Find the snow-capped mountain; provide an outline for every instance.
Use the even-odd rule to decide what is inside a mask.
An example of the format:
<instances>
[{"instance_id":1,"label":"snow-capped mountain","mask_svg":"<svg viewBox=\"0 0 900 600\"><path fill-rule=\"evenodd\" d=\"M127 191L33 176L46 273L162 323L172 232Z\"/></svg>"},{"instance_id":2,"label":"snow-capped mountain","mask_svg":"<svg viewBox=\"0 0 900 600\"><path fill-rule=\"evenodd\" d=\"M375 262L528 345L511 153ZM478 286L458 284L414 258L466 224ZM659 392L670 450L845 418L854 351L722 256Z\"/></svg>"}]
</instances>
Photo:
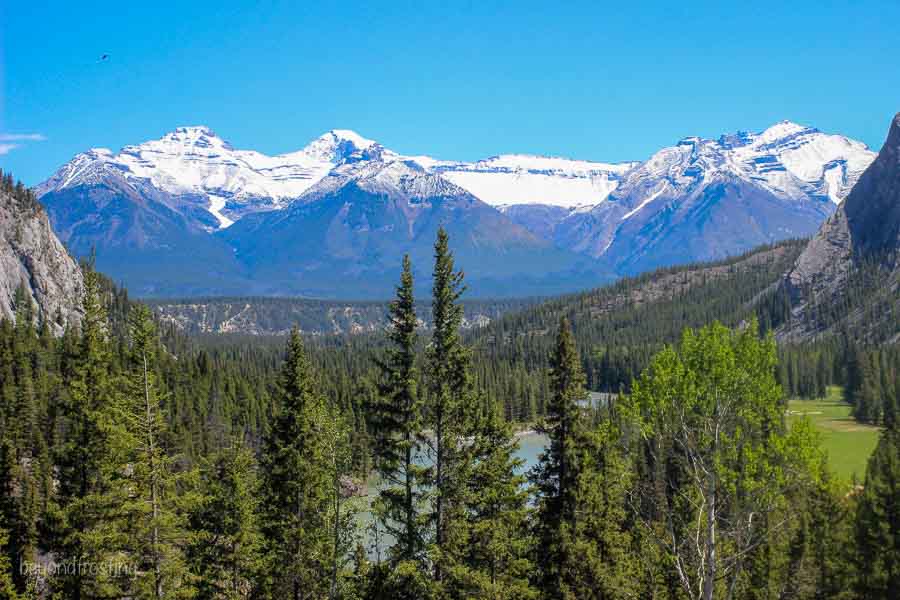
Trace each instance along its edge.
<instances>
[{"instance_id":1,"label":"snow-capped mountain","mask_svg":"<svg viewBox=\"0 0 900 600\"><path fill-rule=\"evenodd\" d=\"M691 137L679 141L677 145L661 150L628 174L615 195L620 198L633 197L638 202L631 210L640 210L650 202L650 196L663 193L667 190L683 191L718 176L731 176L753 183L781 197L799 200L812 199L828 199L837 205L847 194L855 182L875 156L864 144L839 135L831 135L787 121L782 121L758 134L741 132L714 140Z\"/></svg>"},{"instance_id":2,"label":"snow-capped mountain","mask_svg":"<svg viewBox=\"0 0 900 600\"><path fill-rule=\"evenodd\" d=\"M79 255L96 246L99 266L143 295L181 295L197 293L321 293L350 296L360 277L391 272L403 252L421 253L427 263L430 244L425 242L440 222L458 234L470 263L464 266L507 294L549 293L546 275L585 270L584 261L592 263L590 278L733 254L764 242L811 234L849 190L875 155L859 142L785 121L756 134L738 133L714 139L686 138L643 162L609 163L509 154L470 163L402 155L348 130L332 130L294 152L273 156L235 148L205 127L181 127L157 140L112 151L99 148L77 155L36 189L61 239ZM530 264L541 286L526 285L521 267ZM550 258L538 261L538 249Z\"/></svg>"},{"instance_id":3,"label":"snow-capped mountain","mask_svg":"<svg viewBox=\"0 0 900 600\"><path fill-rule=\"evenodd\" d=\"M528 289L533 294L577 289L586 276L584 268L589 261L557 248L550 241L533 234L459 186L413 161L375 148L355 154L293 202L286 210L250 214L220 235L235 250L235 256L252 271L261 284L260 293L282 290L312 296L387 297L392 293L401 256L408 253L421 276L416 279L423 292L427 287L437 227L444 225L451 237L456 260L465 267L468 282L484 294L509 295L509 285L515 280L517 289Z\"/></svg>"},{"instance_id":4,"label":"snow-capped mountain","mask_svg":"<svg viewBox=\"0 0 900 600\"><path fill-rule=\"evenodd\" d=\"M178 128L159 139L123 148L116 154L106 148L97 148L78 155L37 188L38 196L64 189L101 183L114 174L135 186L151 186L161 192L174 196L196 196L217 219L218 228L225 228L248 212L284 208L289 200L297 197L325 176L337 164L354 152L369 148L376 143L348 130L333 130L321 136L299 151L272 157L252 150L237 150L205 126Z\"/></svg>"},{"instance_id":5,"label":"snow-capped mountain","mask_svg":"<svg viewBox=\"0 0 900 600\"><path fill-rule=\"evenodd\" d=\"M573 211L554 227L554 238L558 245L604 259L619 271L630 272L684 261L720 258L756 245L786 238L810 235L843 199L875 156L863 143L784 121L757 134L739 133L713 140L691 137L663 149L625 175L617 188L602 202L588 211Z\"/></svg>"}]
</instances>

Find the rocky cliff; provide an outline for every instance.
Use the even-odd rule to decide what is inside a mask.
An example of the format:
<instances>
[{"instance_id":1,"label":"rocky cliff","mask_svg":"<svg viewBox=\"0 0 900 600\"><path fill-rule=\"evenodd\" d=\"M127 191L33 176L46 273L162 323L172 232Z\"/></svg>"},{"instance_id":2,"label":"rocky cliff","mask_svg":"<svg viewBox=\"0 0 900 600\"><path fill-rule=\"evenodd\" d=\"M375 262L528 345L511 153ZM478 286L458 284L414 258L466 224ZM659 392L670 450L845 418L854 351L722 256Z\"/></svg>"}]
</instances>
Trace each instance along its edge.
<instances>
[{"instance_id":1,"label":"rocky cliff","mask_svg":"<svg viewBox=\"0 0 900 600\"><path fill-rule=\"evenodd\" d=\"M867 311L878 316L879 322L893 328L897 320L900 274L900 112L892 120L887 138L875 161L868 167L840 207L819 229L784 280L783 288L791 304L790 322L785 331L789 337L807 337L828 328L841 321L858 328L867 306L876 301L880 303L879 309ZM887 330L887 340L897 334Z\"/></svg>"},{"instance_id":2,"label":"rocky cliff","mask_svg":"<svg viewBox=\"0 0 900 600\"><path fill-rule=\"evenodd\" d=\"M32 193L20 184L14 184L11 176L0 173L0 318L15 318L17 289L21 286L39 319L48 323L55 333L59 334L68 325L80 321L80 301L83 285L82 272L52 230L47 215Z\"/></svg>"}]
</instances>

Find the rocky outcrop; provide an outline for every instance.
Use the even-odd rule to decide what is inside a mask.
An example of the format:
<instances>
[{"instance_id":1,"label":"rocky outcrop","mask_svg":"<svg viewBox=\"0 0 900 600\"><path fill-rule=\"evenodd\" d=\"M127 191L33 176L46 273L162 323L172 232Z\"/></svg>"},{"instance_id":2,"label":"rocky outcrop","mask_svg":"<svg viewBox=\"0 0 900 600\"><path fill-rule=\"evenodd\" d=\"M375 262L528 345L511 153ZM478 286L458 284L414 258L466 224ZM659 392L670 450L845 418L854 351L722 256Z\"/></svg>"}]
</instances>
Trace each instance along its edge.
<instances>
[{"instance_id":1,"label":"rocky outcrop","mask_svg":"<svg viewBox=\"0 0 900 600\"><path fill-rule=\"evenodd\" d=\"M55 334L61 333L66 326L81 321L80 302L83 285L82 271L51 229L47 215L32 193L21 185L14 186L8 174L0 184L0 318L15 318L15 301L17 289L22 286L39 319L48 323Z\"/></svg>"},{"instance_id":2,"label":"rocky outcrop","mask_svg":"<svg viewBox=\"0 0 900 600\"><path fill-rule=\"evenodd\" d=\"M869 166L840 207L822 226L809 243L783 282L783 288L791 303L791 323L786 328L785 335L791 337L807 337L827 325L810 308L842 297L849 310L852 304L847 297L850 280L860 267L880 269L877 284L882 288L896 285L900 270L900 133L900 112L893 119L886 140L875 161ZM856 291L859 296L873 296L879 293L878 289L863 293Z\"/></svg>"}]
</instances>

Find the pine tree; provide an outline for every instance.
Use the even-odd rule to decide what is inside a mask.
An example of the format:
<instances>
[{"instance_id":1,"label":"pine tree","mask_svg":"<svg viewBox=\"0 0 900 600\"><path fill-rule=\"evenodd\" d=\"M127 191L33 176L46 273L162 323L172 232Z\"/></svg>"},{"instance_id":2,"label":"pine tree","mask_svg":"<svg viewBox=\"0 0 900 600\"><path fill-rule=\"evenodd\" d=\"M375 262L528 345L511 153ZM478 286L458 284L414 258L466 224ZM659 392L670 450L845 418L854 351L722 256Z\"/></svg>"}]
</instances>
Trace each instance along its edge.
<instances>
[{"instance_id":1,"label":"pine tree","mask_svg":"<svg viewBox=\"0 0 900 600\"><path fill-rule=\"evenodd\" d=\"M371 428L375 435L374 454L378 471L383 482L376 505L384 530L397 541L391 551L392 564L408 561L418 563L422 562L427 524L423 519L420 508L425 470L415 461L422 438L422 410L416 361L417 351L417 322L413 293L413 278L411 265L408 255L403 260L401 282L397 289L397 298L389 306L391 327L387 335L391 345L384 358L377 362L381 376L377 400L370 413Z\"/></svg>"},{"instance_id":2,"label":"pine tree","mask_svg":"<svg viewBox=\"0 0 900 600\"><path fill-rule=\"evenodd\" d=\"M470 370L470 353L459 336L464 311L459 301L465 290L463 272L455 270L453 255L449 248L449 237L441 226L435 243L432 300L433 334L427 350L428 416L433 435L429 440L429 449L433 462L429 479L432 486L432 521L434 529L434 541L431 555L434 565L434 579L440 587L447 566L456 562L466 542L457 535L466 528L458 526L464 518L461 494L464 488L468 463L467 450L463 441L469 432L472 406L472 390Z\"/></svg>"},{"instance_id":3,"label":"pine tree","mask_svg":"<svg viewBox=\"0 0 900 600\"><path fill-rule=\"evenodd\" d=\"M327 409L324 397L318 392L311 365L298 331L294 329L288 342L287 357L281 374L277 400L278 411L266 439L262 462L266 498L264 508L265 522L264 531L268 540L268 580L269 596L276 598L291 598L326 597L335 593L335 566L348 549L345 525L350 515L340 514L339 481L343 460L339 458L340 446L345 443L336 428L337 416Z\"/></svg>"},{"instance_id":4,"label":"pine tree","mask_svg":"<svg viewBox=\"0 0 900 600\"><path fill-rule=\"evenodd\" d=\"M0 552L0 598L7 600L18 600L23 597L19 593L13 579L14 566L12 561L6 552ZM9 535L7 530L3 528L3 523L0 519L0 549L6 548L9 543Z\"/></svg>"},{"instance_id":5,"label":"pine tree","mask_svg":"<svg viewBox=\"0 0 900 600\"><path fill-rule=\"evenodd\" d=\"M538 584L546 598L562 598L567 587L564 577L564 568L570 561L571 538L577 526L577 499L581 461L581 448L585 439L584 424L579 420L580 412L579 403L587 397L584 375L568 319L563 317L560 321L555 350L551 358L551 394L546 417L539 430L549 437L548 448L539 456L539 462L532 474L532 480L536 487L537 499L537 544Z\"/></svg>"},{"instance_id":6,"label":"pine tree","mask_svg":"<svg viewBox=\"0 0 900 600\"><path fill-rule=\"evenodd\" d=\"M858 578L856 588L860 597L873 600L895 598L900 586L900 500L900 433L895 427L883 431L868 463L864 488L858 504L856 519L857 565Z\"/></svg>"},{"instance_id":7,"label":"pine tree","mask_svg":"<svg viewBox=\"0 0 900 600\"><path fill-rule=\"evenodd\" d=\"M112 369L112 349L110 345L106 301L99 274L89 267L85 271L83 306L84 315L68 385L69 402L66 411L64 440L58 452L59 480L58 503L61 510L52 518L61 520L51 545L59 560L74 565L99 565L107 560L109 551L108 528L111 524L109 494L114 491L110 481L117 466L113 460L109 433L113 410L118 396L117 384ZM67 597L76 600L119 593L120 588L116 582L81 568L60 571L52 585Z\"/></svg>"},{"instance_id":8,"label":"pine tree","mask_svg":"<svg viewBox=\"0 0 900 600\"><path fill-rule=\"evenodd\" d=\"M526 478L520 472L524 461L516 457L518 442L510 426L504 419L496 402L484 398L484 413L479 415L471 448L473 464L466 486L465 497L469 545L457 573L452 579L457 582L457 597L492 599L497 598L518 599L537 598L537 592L528 582L534 568L530 558L532 547L529 523L528 491L525 486Z\"/></svg>"},{"instance_id":9,"label":"pine tree","mask_svg":"<svg viewBox=\"0 0 900 600\"><path fill-rule=\"evenodd\" d=\"M589 432L581 446L580 468L577 475L576 502L578 516L573 527L563 566L564 596L572 600L633 598L639 595L637 562L633 557L635 550L630 529L630 514L628 502L632 481L631 468L623 451L620 427L606 415L595 430Z\"/></svg>"},{"instance_id":10,"label":"pine tree","mask_svg":"<svg viewBox=\"0 0 900 600\"><path fill-rule=\"evenodd\" d=\"M111 428L114 446L118 452L120 463L113 480L130 491L121 502L129 539L127 543L132 560L141 567L141 574L132 584L136 594L158 600L175 596L181 587L187 587L183 574L185 569L179 541L184 537L184 524L175 503L177 478L172 459L163 446L167 433L166 420L161 408L165 398L156 370L156 358L158 354L158 336L149 309L143 305L136 305L129 311L128 322L130 345L128 370L123 398L114 411L115 424Z\"/></svg>"},{"instance_id":11,"label":"pine tree","mask_svg":"<svg viewBox=\"0 0 900 600\"><path fill-rule=\"evenodd\" d=\"M196 576L197 600L244 600L254 596L256 583L263 573L263 539L260 531L259 514L259 495L261 491L254 459L251 451L240 440L210 459L203 461L200 471L199 503L191 510L189 518L191 534L187 552L192 573Z\"/></svg>"}]
</instances>

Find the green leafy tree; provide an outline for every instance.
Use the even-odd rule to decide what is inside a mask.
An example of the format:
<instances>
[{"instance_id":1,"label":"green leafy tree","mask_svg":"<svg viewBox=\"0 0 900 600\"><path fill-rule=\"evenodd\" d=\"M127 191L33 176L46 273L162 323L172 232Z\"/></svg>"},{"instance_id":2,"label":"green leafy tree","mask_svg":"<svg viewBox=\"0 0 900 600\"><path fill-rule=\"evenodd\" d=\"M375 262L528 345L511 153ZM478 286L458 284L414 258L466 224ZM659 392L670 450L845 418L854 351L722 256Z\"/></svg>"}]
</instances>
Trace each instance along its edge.
<instances>
[{"instance_id":1,"label":"green leafy tree","mask_svg":"<svg viewBox=\"0 0 900 600\"><path fill-rule=\"evenodd\" d=\"M782 424L781 391L775 380L776 354L773 338L759 339L755 323L734 332L717 323L695 332L687 329L678 348L665 347L653 360L650 367L634 385L629 405L644 443L644 450L651 458L653 474L640 490L641 515L645 526L662 547L686 596L708 600L717 597L742 596L749 555L787 526L791 516L786 514L787 498L793 488L809 480L809 460L816 450L809 441L808 428L799 427L787 432Z\"/></svg>"}]
</instances>

